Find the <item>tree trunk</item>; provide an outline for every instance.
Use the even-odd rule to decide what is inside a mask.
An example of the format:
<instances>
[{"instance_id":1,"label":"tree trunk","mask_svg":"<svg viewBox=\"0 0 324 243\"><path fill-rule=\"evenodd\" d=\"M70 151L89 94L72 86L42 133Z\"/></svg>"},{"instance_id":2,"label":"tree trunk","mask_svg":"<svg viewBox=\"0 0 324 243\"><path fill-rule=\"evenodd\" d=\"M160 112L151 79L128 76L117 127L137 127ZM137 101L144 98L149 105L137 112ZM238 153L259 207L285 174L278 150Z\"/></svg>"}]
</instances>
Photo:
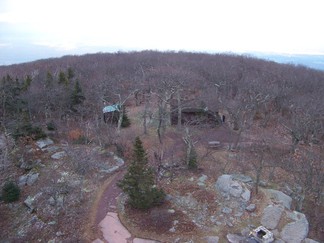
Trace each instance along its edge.
<instances>
[{"instance_id":1,"label":"tree trunk","mask_svg":"<svg viewBox=\"0 0 324 243\"><path fill-rule=\"evenodd\" d=\"M162 136L161 132L162 124L163 120L162 122L163 116L162 111L162 107L159 107L158 124L157 132L160 144L164 143L162 141Z\"/></svg>"},{"instance_id":2,"label":"tree trunk","mask_svg":"<svg viewBox=\"0 0 324 243\"><path fill-rule=\"evenodd\" d=\"M181 129L182 121L182 112L181 101L180 90L177 90L177 104L178 108L177 106L178 112L178 118L177 127L179 131Z\"/></svg>"},{"instance_id":3,"label":"tree trunk","mask_svg":"<svg viewBox=\"0 0 324 243\"><path fill-rule=\"evenodd\" d=\"M118 120L117 129L117 134L119 134L121 129L122 119L123 121L124 109L121 107L120 107Z\"/></svg>"}]
</instances>

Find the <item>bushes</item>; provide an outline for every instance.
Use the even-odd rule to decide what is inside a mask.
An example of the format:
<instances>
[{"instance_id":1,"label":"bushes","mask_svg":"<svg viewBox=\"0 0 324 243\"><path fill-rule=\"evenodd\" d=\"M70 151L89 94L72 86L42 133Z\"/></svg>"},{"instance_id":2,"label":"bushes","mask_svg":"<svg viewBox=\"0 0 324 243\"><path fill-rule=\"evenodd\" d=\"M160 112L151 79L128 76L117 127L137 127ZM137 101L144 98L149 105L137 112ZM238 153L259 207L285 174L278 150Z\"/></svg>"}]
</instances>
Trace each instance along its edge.
<instances>
[{"instance_id":1,"label":"bushes","mask_svg":"<svg viewBox=\"0 0 324 243\"><path fill-rule=\"evenodd\" d=\"M21 137L25 137L27 136L32 138L35 140L41 139L46 137L47 136L41 128L37 126L33 126L29 123L26 124L20 125L18 125L18 126L14 131L12 134L13 138L16 140Z\"/></svg>"},{"instance_id":2,"label":"bushes","mask_svg":"<svg viewBox=\"0 0 324 243\"><path fill-rule=\"evenodd\" d=\"M20 189L17 184L11 181L9 181L5 183L2 189L2 200L6 203L8 203L13 202L18 200L20 196Z\"/></svg>"},{"instance_id":3,"label":"bushes","mask_svg":"<svg viewBox=\"0 0 324 243\"><path fill-rule=\"evenodd\" d=\"M47 129L50 131L54 131L58 129L57 128L54 122L55 121L51 121L46 124L47 125Z\"/></svg>"},{"instance_id":4,"label":"bushes","mask_svg":"<svg viewBox=\"0 0 324 243\"><path fill-rule=\"evenodd\" d=\"M91 143L91 142L86 136L82 135L80 135L77 139L73 140L73 144L77 144L84 145Z\"/></svg>"}]
</instances>

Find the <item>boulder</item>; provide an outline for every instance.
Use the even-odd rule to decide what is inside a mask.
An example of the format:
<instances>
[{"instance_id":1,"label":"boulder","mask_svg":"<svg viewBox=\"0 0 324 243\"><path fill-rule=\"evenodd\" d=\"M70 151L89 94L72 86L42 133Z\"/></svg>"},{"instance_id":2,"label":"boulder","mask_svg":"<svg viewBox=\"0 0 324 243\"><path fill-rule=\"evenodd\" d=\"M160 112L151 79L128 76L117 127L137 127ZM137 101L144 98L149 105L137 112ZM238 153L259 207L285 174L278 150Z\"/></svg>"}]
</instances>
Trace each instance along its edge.
<instances>
[{"instance_id":1,"label":"boulder","mask_svg":"<svg viewBox=\"0 0 324 243\"><path fill-rule=\"evenodd\" d=\"M20 176L18 180L18 185L21 187L26 185L30 185L29 186L34 184L37 180L39 176L39 173L30 172L29 174Z\"/></svg>"},{"instance_id":2,"label":"boulder","mask_svg":"<svg viewBox=\"0 0 324 243\"><path fill-rule=\"evenodd\" d=\"M26 180L27 185L31 186L32 185L38 180L39 174L40 173L29 173L28 175L27 182Z\"/></svg>"},{"instance_id":3,"label":"boulder","mask_svg":"<svg viewBox=\"0 0 324 243\"><path fill-rule=\"evenodd\" d=\"M241 198L246 202L248 202L249 201L251 197L251 193L249 189L245 188L244 187L242 194L241 193Z\"/></svg>"},{"instance_id":4,"label":"boulder","mask_svg":"<svg viewBox=\"0 0 324 243\"><path fill-rule=\"evenodd\" d=\"M54 144L53 140L52 140L48 138L44 138L46 139L41 139L37 141L36 140L36 145L41 149L42 149L50 145Z\"/></svg>"},{"instance_id":5,"label":"boulder","mask_svg":"<svg viewBox=\"0 0 324 243\"><path fill-rule=\"evenodd\" d=\"M228 242L233 243L240 243L244 241L245 237L239 236L241 235L233 234L227 234L226 237L228 241Z\"/></svg>"},{"instance_id":6,"label":"boulder","mask_svg":"<svg viewBox=\"0 0 324 243\"><path fill-rule=\"evenodd\" d=\"M243 190L242 186L239 182L235 181L232 180L231 184L230 185L229 192L231 196L232 194L232 196L237 198L240 197L243 192Z\"/></svg>"},{"instance_id":7,"label":"boulder","mask_svg":"<svg viewBox=\"0 0 324 243\"><path fill-rule=\"evenodd\" d=\"M43 194L40 192L35 195L33 196L28 196L26 200L25 199L24 203L28 208L32 213L34 211L36 207L35 205L36 203L34 202L38 200L37 199Z\"/></svg>"},{"instance_id":8,"label":"boulder","mask_svg":"<svg viewBox=\"0 0 324 243\"><path fill-rule=\"evenodd\" d=\"M284 243L286 242L281 239L277 239L273 242L276 243Z\"/></svg>"},{"instance_id":9,"label":"boulder","mask_svg":"<svg viewBox=\"0 0 324 243\"><path fill-rule=\"evenodd\" d=\"M305 243L319 243L319 242L312 239L307 238L302 242Z\"/></svg>"},{"instance_id":10,"label":"boulder","mask_svg":"<svg viewBox=\"0 0 324 243\"><path fill-rule=\"evenodd\" d=\"M280 234L282 239L286 242L289 243L300 243L307 237L309 228L309 225L305 215L301 213L295 212L298 216L299 219L297 221L286 224L283 228Z\"/></svg>"},{"instance_id":11,"label":"boulder","mask_svg":"<svg viewBox=\"0 0 324 243\"><path fill-rule=\"evenodd\" d=\"M215 185L216 189L217 190L221 192L228 193L230 188L231 182L232 184L232 179L231 175L223 174L225 175L219 176Z\"/></svg>"},{"instance_id":12,"label":"boulder","mask_svg":"<svg viewBox=\"0 0 324 243\"><path fill-rule=\"evenodd\" d=\"M173 198L172 199L173 202L180 207L190 209L197 208L198 204L199 204L197 200L190 194L189 194L185 196L176 196Z\"/></svg>"},{"instance_id":13,"label":"boulder","mask_svg":"<svg viewBox=\"0 0 324 243\"><path fill-rule=\"evenodd\" d=\"M233 180L235 180L245 183L252 183L253 181L251 177L249 176L248 176L241 174L233 174L232 177Z\"/></svg>"},{"instance_id":14,"label":"boulder","mask_svg":"<svg viewBox=\"0 0 324 243\"><path fill-rule=\"evenodd\" d=\"M205 182L207 179L208 178L207 175L202 175L202 176L198 178L198 181L202 183L206 183Z\"/></svg>"},{"instance_id":15,"label":"boulder","mask_svg":"<svg viewBox=\"0 0 324 243\"><path fill-rule=\"evenodd\" d=\"M219 237L217 236L207 236L206 238L205 236L206 243L218 243L219 241Z\"/></svg>"},{"instance_id":16,"label":"boulder","mask_svg":"<svg viewBox=\"0 0 324 243\"><path fill-rule=\"evenodd\" d=\"M133 243L158 243L158 241L146 239L136 238L134 238Z\"/></svg>"},{"instance_id":17,"label":"boulder","mask_svg":"<svg viewBox=\"0 0 324 243\"><path fill-rule=\"evenodd\" d=\"M61 159L66 156L66 152L64 151L60 151L62 152L57 152L52 155L51 158L54 159L58 160Z\"/></svg>"},{"instance_id":18,"label":"boulder","mask_svg":"<svg viewBox=\"0 0 324 243\"><path fill-rule=\"evenodd\" d=\"M241 199L245 202L249 201L251 196L251 192L250 191L242 181L249 181L249 180L246 176L246 178L242 175L230 175L224 174L217 179L215 186L216 190L224 194L222 195L229 198L230 196Z\"/></svg>"},{"instance_id":19,"label":"boulder","mask_svg":"<svg viewBox=\"0 0 324 243\"><path fill-rule=\"evenodd\" d=\"M273 205L269 205L264 209L263 214L261 220L261 224L268 229L272 230L276 228L281 218L281 216L284 210L281 206Z\"/></svg>"},{"instance_id":20,"label":"boulder","mask_svg":"<svg viewBox=\"0 0 324 243\"><path fill-rule=\"evenodd\" d=\"M19 177L18 182L18 186L21 187L26 185L27 183L27 181L28 175L23 175Z\"/></svg>"},{"instance_id":21,"label":"boulder","mask_svg":"<svg viewBox=\"0 0 324 243\"><path fill-rule=\"evenodd\" d=\"M256 208L256 205L255 204L251 204L249 205L244 209L249 212L254 212Z\"/></svg>"},{"instance_id":22,"label":"boulder","mask_svg":"<svg viewBox=\"0 0 324 243\"><path fill-rule=\"evenodd\" d=\"M116 161L119 166L125 165L123 164L125 163L123 159L115 155L113 157L115 161Z\"/></svg>"},{"instance_id":23,"label":"boulder","mask_svg":"<svg viewBox=\"0 0 324 243\"><path fill-rule=\"evenodd\" d=\"M56 202L56 199L55 201L54 197L51 196L48 201L51 206L55 206Z\"/></svg>"},{"instance_id":24,"label":"boulder","mask_svg":"<svg viewBox=\"0 0 324 243\"><path fill-rule=\"evenodd\" d=\"M221 213L228 214L232 213L232 209L227 207L224 207L224 209L223 207L221 211L223 212Z\"/></svg>"},{"instance_id":25,"label":"boulder","mask_svg":"<svg viewBox=\"0 0 324 243\"><path fill-rule=\"evenodd\" d=\"M282 205L288 209L290 209L291 208L292 198L284 193L280 191L271 189L265 189L266 193L268 194L271 199L276 201L282 203Z\"/></svg>"},{"instance_id":26,"label":"boulder","mask_svg":"<svg viewBox=\"0 0 324 243\"><path fill-rule=\"evenodd\" d=\"M24 160L22 157L19 162L20 162L20 168L27 170L27 171L32 169L39 165L40 165L41 161L40 159L34 160Z\"/></svg>"}]
</instances>

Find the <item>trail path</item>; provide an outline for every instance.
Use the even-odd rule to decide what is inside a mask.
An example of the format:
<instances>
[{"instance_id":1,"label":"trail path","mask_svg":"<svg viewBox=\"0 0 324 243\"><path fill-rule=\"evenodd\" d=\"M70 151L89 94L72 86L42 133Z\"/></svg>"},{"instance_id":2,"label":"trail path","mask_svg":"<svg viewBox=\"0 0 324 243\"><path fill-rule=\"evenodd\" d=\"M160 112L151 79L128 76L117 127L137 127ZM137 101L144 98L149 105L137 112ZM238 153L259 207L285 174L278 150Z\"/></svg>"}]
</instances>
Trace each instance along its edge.
<instances>
[{"instance_id":1,"label":"trail path","mask_svg":"<svg viewBox=\"0 0 324 243\"><path fill-rule=\"evenodd\" d=\"M125 172L126 171L122 170L117 172L111 177L106 181L102 188L99 192L95 201L93 213L92 218L92 225L97 228L100 228L101 234L98 230L98 238L91 243L101 243L105 242L112 243L153 243L157 241L141 239L132 237L131 233L123 226L118 217L117 208L117 198L121 193L121 189L117 185L118 180L122 178Z\"/></svg>"}]
</instances>

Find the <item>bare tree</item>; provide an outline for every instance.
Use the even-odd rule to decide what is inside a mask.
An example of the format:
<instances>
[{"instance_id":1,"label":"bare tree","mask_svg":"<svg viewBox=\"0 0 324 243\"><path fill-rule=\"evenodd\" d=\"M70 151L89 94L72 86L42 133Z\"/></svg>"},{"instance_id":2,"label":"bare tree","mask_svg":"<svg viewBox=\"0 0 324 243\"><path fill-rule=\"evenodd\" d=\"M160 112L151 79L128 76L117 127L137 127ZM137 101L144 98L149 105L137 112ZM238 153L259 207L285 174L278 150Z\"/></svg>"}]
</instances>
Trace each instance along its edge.
<instances>
[{"instance_id":1,"label":"bare tree","mask_svg":"<svg viewBox=\"0 0 324 243\"><path fill-rule=\"evenodd\" d=\"M197 142L196 140L195 142L191 132L190 131L188 126L187 125L184 129L184 133L183 140L186 145L186 164L189 169L193 169L197 168L197 155L195 149L195 145Z\"/></svg>"}]
</instances>

